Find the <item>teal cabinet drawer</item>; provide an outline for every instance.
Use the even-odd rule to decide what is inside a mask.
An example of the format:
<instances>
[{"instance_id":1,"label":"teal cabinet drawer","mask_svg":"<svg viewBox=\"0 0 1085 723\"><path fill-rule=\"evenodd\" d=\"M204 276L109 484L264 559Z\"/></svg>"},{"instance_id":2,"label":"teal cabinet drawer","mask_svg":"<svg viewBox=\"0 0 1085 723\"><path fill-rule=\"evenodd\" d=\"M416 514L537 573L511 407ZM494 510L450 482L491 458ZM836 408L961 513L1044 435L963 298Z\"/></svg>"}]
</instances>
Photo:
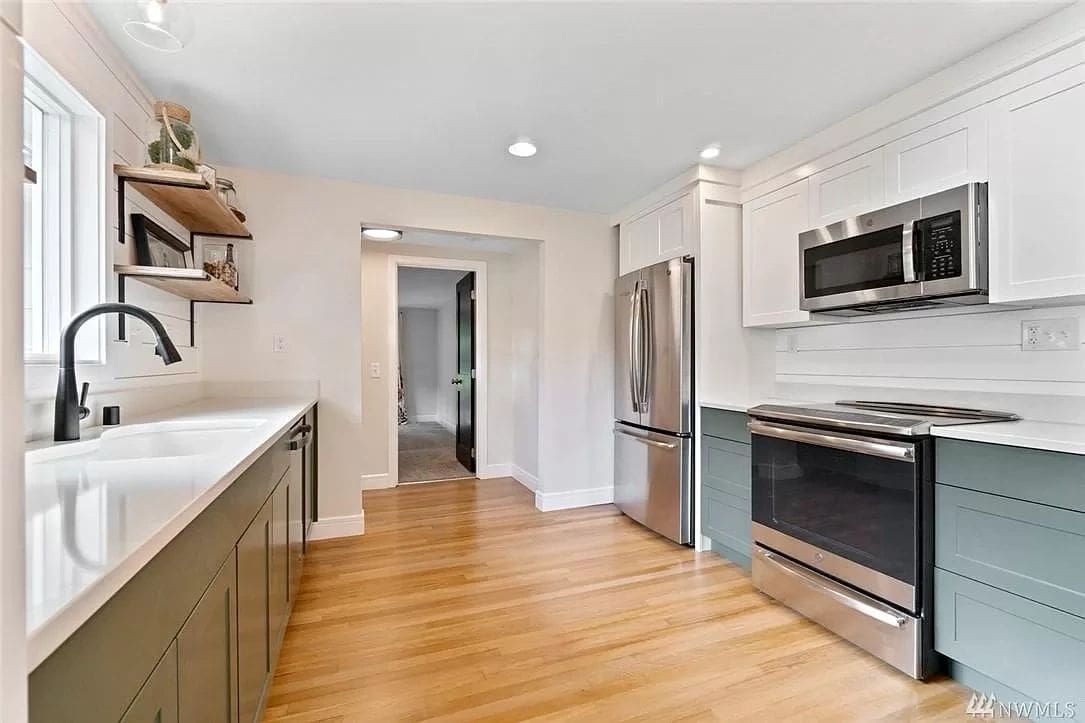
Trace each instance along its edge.
<instances>
[{"instance_id":1,"label":"teal cabinet drawer","mask_svg":"<svg viewBox=\"0 0 1085 723\"><path fill-rule=\"evenodd\" d=\"M751 492L751 457L750 446L705 435L702 439L701 451L702 463L702 485L749 501Z\"/></svg>"},{"instance_id":2,"label":"teal cabinet drawer","mask_svg":"<svg viewBox=\"0 0 1085 723\"><path fill-rule=\"evenodd\" d=\"M703 407L701 421L702 433L711 436L746 444L750 444L750 435L747 427L748 419L746 413L721 410Z\"/></svg>"},{"instance_id":3,"label":"teal cabinet drawer","mask_svg":"<svg viewBox=\"0 0 1085 723\"><path fill-rule=\"evenodd\" d=\"M936 443L936 482L1078 511L1085 512L1085 456L1006 446L944 439L938 439Z\"/></svg>"},{"instance_id":4,"label":"teal cabinet drawer","mask_svg":"<svg viewBox=\"0 0 1085 723\"><path fill-rule=\"evenodd\" d=\"M936 485L935 557L937 566L1085 618L1085 514L1058 508L942 485Z\"/></svg>"},{"instance_id":5,"label":"teal cabinet drawer","mask_svg":"<svg viewBox=\"0 0 1085 723\"><path fill-rule=\"evenodd\" d=\"M1085 711L1085 619L1052 608L940 569L935 569L935 648L952 659L1041 703L1074 704L1079 718Z\"/></svg>"},{"instance_id":6,"label":"teal cabinet drawer","mask_svg":"<svg viewBox=\"0 0 1085 723\"><path fill-rule=\"evenodd\" d=\"M702 533L722 545L750 557L751 545L752 538L750 504L749 499L743 499L705 486L702 490Z\"/></svg>"}]
</instances>

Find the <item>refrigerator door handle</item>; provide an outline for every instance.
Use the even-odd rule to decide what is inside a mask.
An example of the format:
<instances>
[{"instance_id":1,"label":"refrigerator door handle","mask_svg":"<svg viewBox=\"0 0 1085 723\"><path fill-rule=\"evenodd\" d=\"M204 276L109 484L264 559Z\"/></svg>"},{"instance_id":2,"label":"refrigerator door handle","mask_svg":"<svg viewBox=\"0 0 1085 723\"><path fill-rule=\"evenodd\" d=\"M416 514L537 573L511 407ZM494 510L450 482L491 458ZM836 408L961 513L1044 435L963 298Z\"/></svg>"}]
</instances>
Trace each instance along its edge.
<instances>
[{"instance_id":1,"label":"refrigerator door handle","mask_svg":"<svg viewBox=\"0 0 1085 723\"><path fill-rule=\"evenodd\" d=\"M645 414L648 410L648 388L653 358L653 348L650 295L646 283L640 289L641 302L640 300L639 320L641 327L640 339L641 343L641 351L639 359L640 371L640 377L638 393L639 405L639 411Z\"/></svg>"},{"instance_id":2,"label":"refrigerator door handle","mask_svg":"<svg viewBox=\"0 0 1085 723\"><path fill-rule=\"evenodd\" d=\"M637 378L637 374L640 343L638 337L639 328L638 317L640 302L640 280L635 283L630 299L630 318L628 334L630 363L628 368L629 374L629 389L633 413L640 413L640 401L638 395L639 388Z\"/></svg>"}]
</instances>

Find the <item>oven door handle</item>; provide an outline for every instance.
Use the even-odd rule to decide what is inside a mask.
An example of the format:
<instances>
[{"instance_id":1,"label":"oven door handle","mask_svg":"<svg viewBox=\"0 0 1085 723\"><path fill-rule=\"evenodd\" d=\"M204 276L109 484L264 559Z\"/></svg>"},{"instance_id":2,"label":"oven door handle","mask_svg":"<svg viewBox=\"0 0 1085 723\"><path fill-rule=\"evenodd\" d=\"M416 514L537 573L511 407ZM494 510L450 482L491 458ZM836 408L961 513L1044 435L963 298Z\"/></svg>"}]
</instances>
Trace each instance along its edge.
<instances>
[{"instance_id":1,"label":"oven door handle","mask_svg":"<svg viewBox=\"0 0 1085 723\"><path fill-rule=\"evenodd\" d=\"M843 605L859 613L891 627L902 628L908 621L907 617L893 610L889 606L862 599L854 592L836 582L818 575L816 576L787 559L769 551L758 548L755 553L766 563L787 574L797 578L805 584L825 593Z\"/></svg>"},{"instance_id":2,"label":"oven door handle","mask_svg":"<svg viewBox=\"0 0 1085 723\"><path fill-rule=\"evenodd\" d=\"M847 435L833 434L766 422L754 419L749 422L749 428L752 434L776 438L857 453L913 463L915 459L915 445L909 443Z\"/></svg>"}]
</instances>

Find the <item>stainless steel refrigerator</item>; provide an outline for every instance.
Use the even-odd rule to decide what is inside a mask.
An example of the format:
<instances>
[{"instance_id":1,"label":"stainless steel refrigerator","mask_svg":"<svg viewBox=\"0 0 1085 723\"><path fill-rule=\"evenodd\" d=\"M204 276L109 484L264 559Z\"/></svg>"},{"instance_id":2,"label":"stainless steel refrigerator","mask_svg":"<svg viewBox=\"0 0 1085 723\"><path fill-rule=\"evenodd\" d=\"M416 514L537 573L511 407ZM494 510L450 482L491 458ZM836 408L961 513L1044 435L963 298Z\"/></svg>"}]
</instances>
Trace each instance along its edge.
<instances>
[{"instance_id":1,"label":"stainless steel refrigerator","mask_svg":"<svg viewBox=\"0 0 1085 723\"><path fill-rule=\"evenodd\" d=\"M693 348L693 259L687 258L669 260L618 278L616 285L615 479L614 484L615 504L629 517L676 542L688 545L692 539L692 514Z\"/></svg>"}]
</instances>

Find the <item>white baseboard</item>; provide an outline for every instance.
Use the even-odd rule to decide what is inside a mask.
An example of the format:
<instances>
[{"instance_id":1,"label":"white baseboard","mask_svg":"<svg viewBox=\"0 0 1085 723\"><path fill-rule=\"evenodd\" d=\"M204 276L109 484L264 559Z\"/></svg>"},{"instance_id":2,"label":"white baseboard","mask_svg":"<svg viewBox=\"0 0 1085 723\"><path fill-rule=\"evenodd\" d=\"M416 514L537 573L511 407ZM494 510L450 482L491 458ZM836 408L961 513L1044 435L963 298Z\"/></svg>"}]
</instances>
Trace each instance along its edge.
<instances>
[{"instance_id":1,"label":"white baseboard","mask_svg":"<svg viewBox=\"0 0 1085 723\"><path fill-rule=\"evenodd\" d=\"M356 515L341 516L319 519L313 522L310 528L309 540L323 540L363 535L365 531L364 510Z\"/></svg>"},{"instance_id":2,"label":"white baseboard","mask_svg":"<svg viewBox=\"0 0 1085 723\"><path fill-rule=\"evenodd\" d=\"M546 492L539 490L535 491L535 500L536 508L541 511L550 511L613 503L613 486L601 487L566 491Z\"/></svg>"},{"instance_id":3,"label":"white baseboard","mask_svg":"<svg viewBox=\"0 0 1085 723\"><path fill-rule=\"evenodd\" d=\"M435 420L438 424L446 430L454 434L456 433L456 426L455 422L447 419L441 418L438 416Z\"/></svg>"},{"instance_id":4,"label":"white baseboard","mask_svg":"<svg viewBox=\"0 0 1085 723\"><path fill-rule=\"evenodd\" d=\"M500 464L489 464L484 467L479 467L475 475L480 479L488 479L512 476L512 464L502 463Z\"/></svg>"},{"instance_id":5,"label":"white baseboard","mask_svg":"<svg viewBox=\"0 0 1085 723\"><path fill-rule=\"evenodd\" d=\"M518 481L529 490L536 493L540 487L540 482L537 476L529 473L513 463L511 467L510 475Z\"/></svg>"},{"instance_id":6,"label":"white baseboard","mask_svg":"<svg viewBox=\"0 0 1085 723\"><path fill-rule=\"evenodd\" d=\"M409 420L416 423L436 422L440 422L436 414L427 414L423 415L417 415Z\"/></svg>"},{"instance_id":7,"label":"white baseboard","mask_svg":"<svg viewBox=\"0 0 1085 723\"><path fill-rule=\"evenodd\" d=\"M374 489L386 489L394 486L391 481L390 474L386 473L379 473L362 475L361 486L361 490Z\"/></svg>"}]
</instances>

